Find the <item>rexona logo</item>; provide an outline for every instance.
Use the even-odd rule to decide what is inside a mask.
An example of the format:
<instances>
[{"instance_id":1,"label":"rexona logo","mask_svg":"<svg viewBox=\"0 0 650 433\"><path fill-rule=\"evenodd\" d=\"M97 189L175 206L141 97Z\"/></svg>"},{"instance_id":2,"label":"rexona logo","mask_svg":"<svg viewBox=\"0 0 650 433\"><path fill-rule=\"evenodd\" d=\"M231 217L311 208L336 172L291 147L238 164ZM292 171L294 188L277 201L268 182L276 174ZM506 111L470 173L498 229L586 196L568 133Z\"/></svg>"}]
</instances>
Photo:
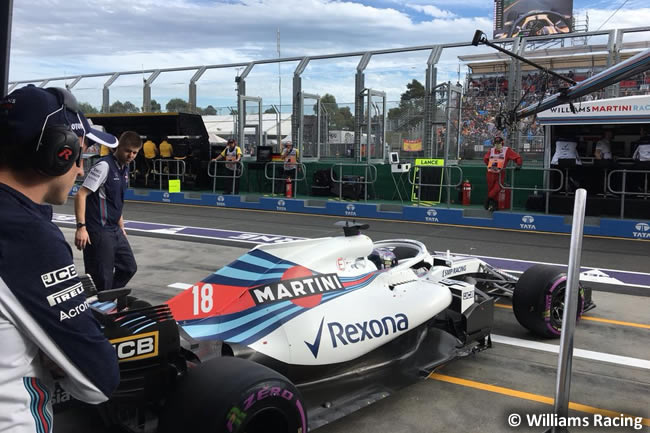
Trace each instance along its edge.
<instances>
[{"instance_id":1,"label":"rexona logo","mask_svg":"<svg viewBox=\"0 0 650 433\"><path fill-rule=\"evenodd\" d=\"M535 221L534 217L529 215L524 215L522 218L522 223L520 223L520 228L525 229L536 230L536 226L534 225L534 221Z\"/></svg>"},{"instance_id":2,"label":"rexona logo","mask_svg":"<svg viewBox=\"0 0 650 433\"><path fill-rule=\"evenodd\" d=\"M115 349L118 357L118 362L123 362L132 361L154 357L158 355L159 332L157 331L147 333L139 334L132 336L109 340Z\"/></svg>"},{"instance_id":3,"label":"rexona logo","mask_svg":"<svg viewBox=\"0 0 650 433\"><path fill-rule=\"evenodd\" d=\"M437 211L434 209L428 209L426 213L425 220L428 222L439 222L439 220L437 217Z\"/></svg>"},{"instance_id":4,"label":"rexona logo","mask_svg":"<svg viewBox=\"0 0 650 433\"><path fill-rule=\"evenodd\" d=\"M280 211L285 211L287 210L286 206L286 202L283 200L281 199L277 201L276 209Z\"/></svg>"},{"instance_id":5,"label":"rexona logo","mask_svg":"<svg viewBox=\"0 0 650 433\"><path fill-rule=\"evenodd\" d=\"M406 331L409 327L407 315L398 312L395 316L386 316L380 319L373 319L368 321L352 323L328 322L327 327L333 349L350 344L356 344L365 341L390 335L399 332ZM322 333L325 322L323 317L315 339L313 343L305 341L305 343L315 358L317 358L321 342Z\"/></svg>"},{"instance_id":6,"label":"rexona logo","mask_svg":"<svg viewBox=\"0 0 650 433\"><path fill-rule=\"evenodd\" d=\"M345 215L348 216L356 216L356 208L354 204L349 204L346 206Z\"/></svg>"},{"instance_id":7,"label":"rexona logo","mask_svg":"<svg viewBox=\"0 0 650 433\"><path fill-rule=\"evenodd\" d=\"M336 274L321 274L308 277L281 280L274 283L258 286L248 290L257 306L264 304L316 295L328 292L343 290L344 288Z\"/></svg>"},{"instance_id":8,"label":"rexona logo","mask_svg":"<svg viewBox=\"0 0 650 433\"><path fill-rule=\"evenodd\" d=\"M216 206L225 206L225 197L221 195L220 194L217 198Z\"/></svg>"},{"instance_id":9,"label":"rexona logo","mask_svg":"<svg viewBox=\"0 0 650 433\"><path fill-rule=\"evenodd\" d=\"M636 238L650 238L650 226L648 223L640 222L642 223L637 223L635 226L636 231L633 232L633 236Z\"/></svg>"}]
</instances>

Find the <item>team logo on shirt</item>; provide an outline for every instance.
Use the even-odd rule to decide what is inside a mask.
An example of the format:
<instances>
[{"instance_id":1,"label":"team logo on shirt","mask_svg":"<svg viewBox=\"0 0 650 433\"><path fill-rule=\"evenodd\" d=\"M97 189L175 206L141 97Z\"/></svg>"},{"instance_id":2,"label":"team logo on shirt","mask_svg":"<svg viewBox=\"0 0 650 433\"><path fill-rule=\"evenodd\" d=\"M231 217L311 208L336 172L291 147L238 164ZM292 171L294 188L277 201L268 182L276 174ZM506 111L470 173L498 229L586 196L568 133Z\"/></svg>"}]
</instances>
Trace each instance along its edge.
<instances>
[{"instance_id":1,"label":"team logo on shirt","mask_svg":"<svg viewBox=\"0 0 650 433\"><path fill-rule=\"evenodd\" d=\"M41 278L46 288L55 285L59 283L73 278L77 276L77 272L74 263L65 267L49 272L45 274L41 275Z\"/></svg>"},{"instance_id":2,"label":"team logo on shirt","mask_svg":"<svg viewBox=\"0 0 650 433\"><path fill-rule=\"evenodd\" d=\"M82 283L77 283L77 284L62 290L54 293L46 297L47 301L50 306L54 306L67 301L71 299L84 292L83 288Z\"/></svg>"}]
</instances>

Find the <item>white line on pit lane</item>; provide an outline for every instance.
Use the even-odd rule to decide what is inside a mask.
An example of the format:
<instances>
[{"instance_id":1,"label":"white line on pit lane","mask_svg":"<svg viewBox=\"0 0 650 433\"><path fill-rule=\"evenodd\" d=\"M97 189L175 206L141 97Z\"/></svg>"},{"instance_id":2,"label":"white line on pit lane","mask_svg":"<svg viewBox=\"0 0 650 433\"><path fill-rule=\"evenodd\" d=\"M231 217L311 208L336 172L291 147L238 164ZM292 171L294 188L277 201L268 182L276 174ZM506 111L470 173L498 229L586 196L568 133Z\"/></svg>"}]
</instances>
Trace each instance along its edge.
<instances>
[{"instance_id":1,"label":"white line on pit lane","mask_svg":"<svg viewBox=\"0 0 650 433\"><path fill-rule=\"evenodd\" d=\"M650 361L642 359L623 356L574 348L573 353L574 357L628 366L646 369L650 369ZM559 353L559 345L544 343L499 335L492 334L491 338L493 342L519 347L538 350L553 353Z\"/></svg>"}]
</instances>

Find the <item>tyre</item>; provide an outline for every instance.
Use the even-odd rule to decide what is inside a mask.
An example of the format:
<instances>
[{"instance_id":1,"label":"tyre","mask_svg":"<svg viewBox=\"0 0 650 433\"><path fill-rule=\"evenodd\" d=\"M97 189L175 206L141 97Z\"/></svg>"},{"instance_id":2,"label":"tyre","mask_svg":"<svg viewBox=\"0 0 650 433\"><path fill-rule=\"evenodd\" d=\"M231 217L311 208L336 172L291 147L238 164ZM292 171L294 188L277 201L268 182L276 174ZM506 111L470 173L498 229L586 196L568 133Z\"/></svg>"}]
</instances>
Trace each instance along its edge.
<instances>
[{"instance_id":1,"label":"tyre","mask_svg":"<svg viewBox=\"0 0 650 433\"><path fill-rule=\"evenodd\" d=\"M546 338L558 338L561 334L566 284L566 275L560 268L539 264L527 269L516 284L512 301L514 314L518 322L527 329L538 336ZM583 288L579 285L578 307L576 321L582 316L585 300Z\"/></svg>"},{"instance_id":2,"label":"tyre","mask_svg":"<svg viewBox=\"0 0 650 433\"><path fill-rule=\"evenodd\" d=\"M307 433L306 412L299 392L289 380L275 371L254 362L234 357L220 357L190 369L185 377L181 378L166 403L160 418L158 431L162 433L176 433L185 431L196 433L260 433L264 432L291 433Z\"/></svg>"}]
</instances>

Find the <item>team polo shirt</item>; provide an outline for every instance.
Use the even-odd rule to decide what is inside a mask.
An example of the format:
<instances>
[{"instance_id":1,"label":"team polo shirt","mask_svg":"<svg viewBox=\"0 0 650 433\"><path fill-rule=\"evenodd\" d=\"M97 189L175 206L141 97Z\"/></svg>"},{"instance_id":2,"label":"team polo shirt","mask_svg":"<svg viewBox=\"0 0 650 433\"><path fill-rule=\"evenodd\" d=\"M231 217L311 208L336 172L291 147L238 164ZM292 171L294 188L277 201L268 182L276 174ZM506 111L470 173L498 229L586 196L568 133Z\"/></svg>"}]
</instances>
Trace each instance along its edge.
<instances>
[{"instance_id":1,"label":"team polo shirt","mask_svg":"<svg viewBox=\"0 0 650 433\"><path fill-rule=\"evenodd\" d=\"M52 400L66 400L71 396L89 403L99 403L107 400L119 382L119 373L115 350L106 339L90 310L73 261L72 251L60 230L52 221L52 206L38 205L22 194L0 183L0 294L0 341L2 345L0 360L0 430L15 433L52 432ZM59 382L68 395L53 394L54 386L52 375L42 360L48 358L63 370L66 377Z\"/></svg>"},{"instance_id":2,"label":"team polo shirt","mask_svg":"<svg viewBox=\"0 0 650 433\"><path fill-rule=\"evenodd\" d=\"M113 154L99 160L91 169L82 186L93 192L87 196L86 206L85 221L88 231L114 231L118 229L118 222L122 215L124 195L128 185L129 170L128 165L121 167Z\"/></svg>"},{"instance_id":3,"label":"team polo shirt","mask_svg":"<svg viewBox=\"0 0 650 433\"><path fill-rule=\"evenodd\" d=\"M575 142L558 140L556 143L556 149L551 161L551 165L558 165L560 159L575 159L577 165L582 165L580 158L577 151L577 143Z\"/></svg>"},{"instance_id":4,"label":"team polo shirt","mask_svg":"<svg viewBox=\"0 0 650 433\"><path fill-rule=\"evenodd\" d=\"M646 144L645 142L644 144L640 144L637 148L634 153L633 158L640 161L650 161L650 143Z\"/></svg>"},{"instance_id":5,"label":"team polo shirt","mask_svg":"<svg viewBox=\"0 0 650 433\"><path fill-rule=\"evenodd\" d=\"M159 145L160 156L164 158L171 158L173 155L173 149L172 145L168 141L164 140Z\"/></svg>"}]
</instances>

